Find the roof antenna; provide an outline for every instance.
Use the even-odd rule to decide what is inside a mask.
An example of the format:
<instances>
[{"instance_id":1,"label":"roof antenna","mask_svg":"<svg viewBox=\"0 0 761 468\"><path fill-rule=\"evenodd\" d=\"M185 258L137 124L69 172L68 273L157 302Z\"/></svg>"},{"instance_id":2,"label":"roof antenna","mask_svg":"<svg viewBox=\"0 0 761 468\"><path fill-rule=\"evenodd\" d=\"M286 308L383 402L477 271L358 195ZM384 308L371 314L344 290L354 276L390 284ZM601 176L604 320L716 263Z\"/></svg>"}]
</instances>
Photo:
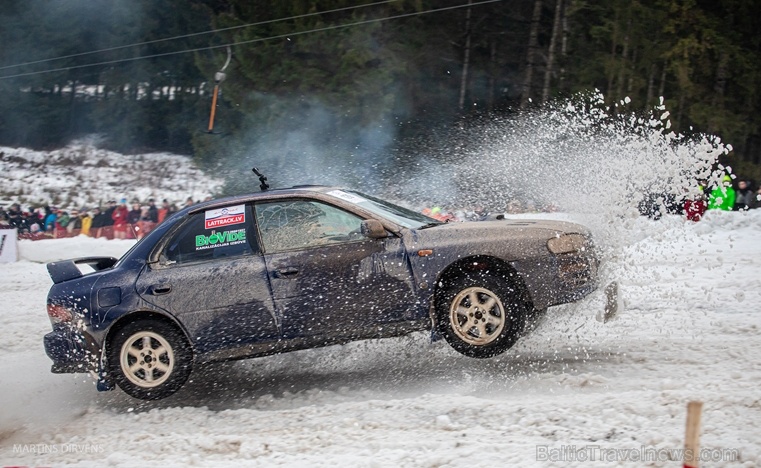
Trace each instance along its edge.
<instances>
[{"instance_id":1,"label":"roof antenna","mask_svg":"<svg viewBox=\"0 0 761 468\"><path fill-rule=\"evenodd\" d=\"M267 183L267 177L260 173L256 167L253 167L252 170L258 177L260 181L260 189L261 191L265 191L270 187Z\"/></svg>"}]
</instances>

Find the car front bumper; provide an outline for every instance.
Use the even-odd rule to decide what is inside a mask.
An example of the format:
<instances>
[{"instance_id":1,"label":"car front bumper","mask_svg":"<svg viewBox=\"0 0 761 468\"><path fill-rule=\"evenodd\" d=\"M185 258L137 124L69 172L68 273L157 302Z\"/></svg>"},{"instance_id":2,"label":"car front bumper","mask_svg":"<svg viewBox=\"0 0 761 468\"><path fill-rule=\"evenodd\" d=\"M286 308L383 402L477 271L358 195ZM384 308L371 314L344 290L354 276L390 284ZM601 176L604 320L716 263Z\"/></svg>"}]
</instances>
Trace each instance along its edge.
<instances>
[{"instance_id":1,"label":"car front bumper","mask_svg":"<svg viewBox=\"0 0 761 468\"><path fill-rule=\"evenodd\" d=\"M581 299L598 288L598 274L599 262L595 256L587 254L572 253L568 254L544 257L513 263L514 267L522 277L527 288L534 306L538 311L553 306L573 302Z\"/></svg>"},{"instance_id":2,"label":"car front bumper","mask_svg":"<svg viewBox=\"0 0 761 468\"><path fill-rule=\"evenodd\" d=\"M591 255L582 255L575 253L574 254L558 255L557 260L558 295L555 300L558 303L564 303L576 301L588 295L598 287L598 274L599 262L597 258Z\"/></svg>"}]
</instances>

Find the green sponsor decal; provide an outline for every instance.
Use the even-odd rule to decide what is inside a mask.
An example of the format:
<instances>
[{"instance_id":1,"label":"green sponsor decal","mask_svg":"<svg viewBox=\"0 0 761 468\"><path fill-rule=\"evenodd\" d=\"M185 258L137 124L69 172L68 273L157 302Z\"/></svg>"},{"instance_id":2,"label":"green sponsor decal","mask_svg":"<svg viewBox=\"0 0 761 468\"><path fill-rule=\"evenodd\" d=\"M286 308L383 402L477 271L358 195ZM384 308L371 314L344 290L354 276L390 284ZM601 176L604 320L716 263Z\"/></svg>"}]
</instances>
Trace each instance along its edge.
<instances>
[{"instance_id":1,"label":"green sponsor decal","mask_svg":"<svg viewBox=\"0 0 761 468\"><path fill-rule=\"evenodd\" d=\"M240 230L213 233L207 236L203 235L197 235L195 243L196 247L210 247L219 246L233 242L239 243L246 240L246 233L244 228Z\"/></svg>"}]
</instances>

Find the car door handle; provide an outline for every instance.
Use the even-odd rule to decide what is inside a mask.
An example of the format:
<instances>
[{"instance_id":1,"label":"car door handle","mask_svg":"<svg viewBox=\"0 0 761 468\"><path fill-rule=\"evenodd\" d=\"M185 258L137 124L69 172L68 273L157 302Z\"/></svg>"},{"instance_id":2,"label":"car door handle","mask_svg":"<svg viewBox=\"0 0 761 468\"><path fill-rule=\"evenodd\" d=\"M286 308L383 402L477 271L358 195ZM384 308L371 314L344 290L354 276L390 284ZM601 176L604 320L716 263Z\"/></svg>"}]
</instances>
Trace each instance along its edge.
<instances>
[{"instance_id":1,"label":"car door handle","mask_svg":"<svg viewBox=\"0 0 761 468\"><path fill-rule=\"evenodd\" d=\"M274 275L277 278L292 278L298 275L299 271L299 270L293 267L289 267L287 268L275 270Z\"/></svg>"},{"instance_id":2,"label":"car door handle","mask_svg":"<svg viewBox=\"0 0 761 468\"><path fill-rule=\"evenodd\" d=\"M161 284L163 285L154 285L150 287L148 292L153 295L163 295L168 293L171 292L171 286L166 284Z\"/></svg>"}]
</instances>

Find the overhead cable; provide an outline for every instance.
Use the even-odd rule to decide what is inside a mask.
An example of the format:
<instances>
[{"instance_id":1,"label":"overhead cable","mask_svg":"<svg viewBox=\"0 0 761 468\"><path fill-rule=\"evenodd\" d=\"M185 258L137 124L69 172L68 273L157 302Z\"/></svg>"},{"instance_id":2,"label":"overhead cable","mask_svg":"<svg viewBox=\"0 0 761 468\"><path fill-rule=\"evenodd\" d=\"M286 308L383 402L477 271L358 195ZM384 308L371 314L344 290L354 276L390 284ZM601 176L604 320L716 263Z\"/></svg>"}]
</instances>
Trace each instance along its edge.
<instances>
[{"instance_id":1,"label":"overhead cable","mask_svg":"<svg viewBox=\"0 0 761 468\"><path fill-rule=\"evenodd\" d=\"M217 49L255 43L287 38L308 34L346 28L391 20L440 12L445 11L472 7L499 2L504 0L482 0L482 1L428 10L354 22L345 24L336 25L284 34L217 45L182 50L135 57L83 64L31 72L0 76L0 80L50 73L73 70L97 66L111 65L149 59Z\"/></svg>"}]
</instances>

